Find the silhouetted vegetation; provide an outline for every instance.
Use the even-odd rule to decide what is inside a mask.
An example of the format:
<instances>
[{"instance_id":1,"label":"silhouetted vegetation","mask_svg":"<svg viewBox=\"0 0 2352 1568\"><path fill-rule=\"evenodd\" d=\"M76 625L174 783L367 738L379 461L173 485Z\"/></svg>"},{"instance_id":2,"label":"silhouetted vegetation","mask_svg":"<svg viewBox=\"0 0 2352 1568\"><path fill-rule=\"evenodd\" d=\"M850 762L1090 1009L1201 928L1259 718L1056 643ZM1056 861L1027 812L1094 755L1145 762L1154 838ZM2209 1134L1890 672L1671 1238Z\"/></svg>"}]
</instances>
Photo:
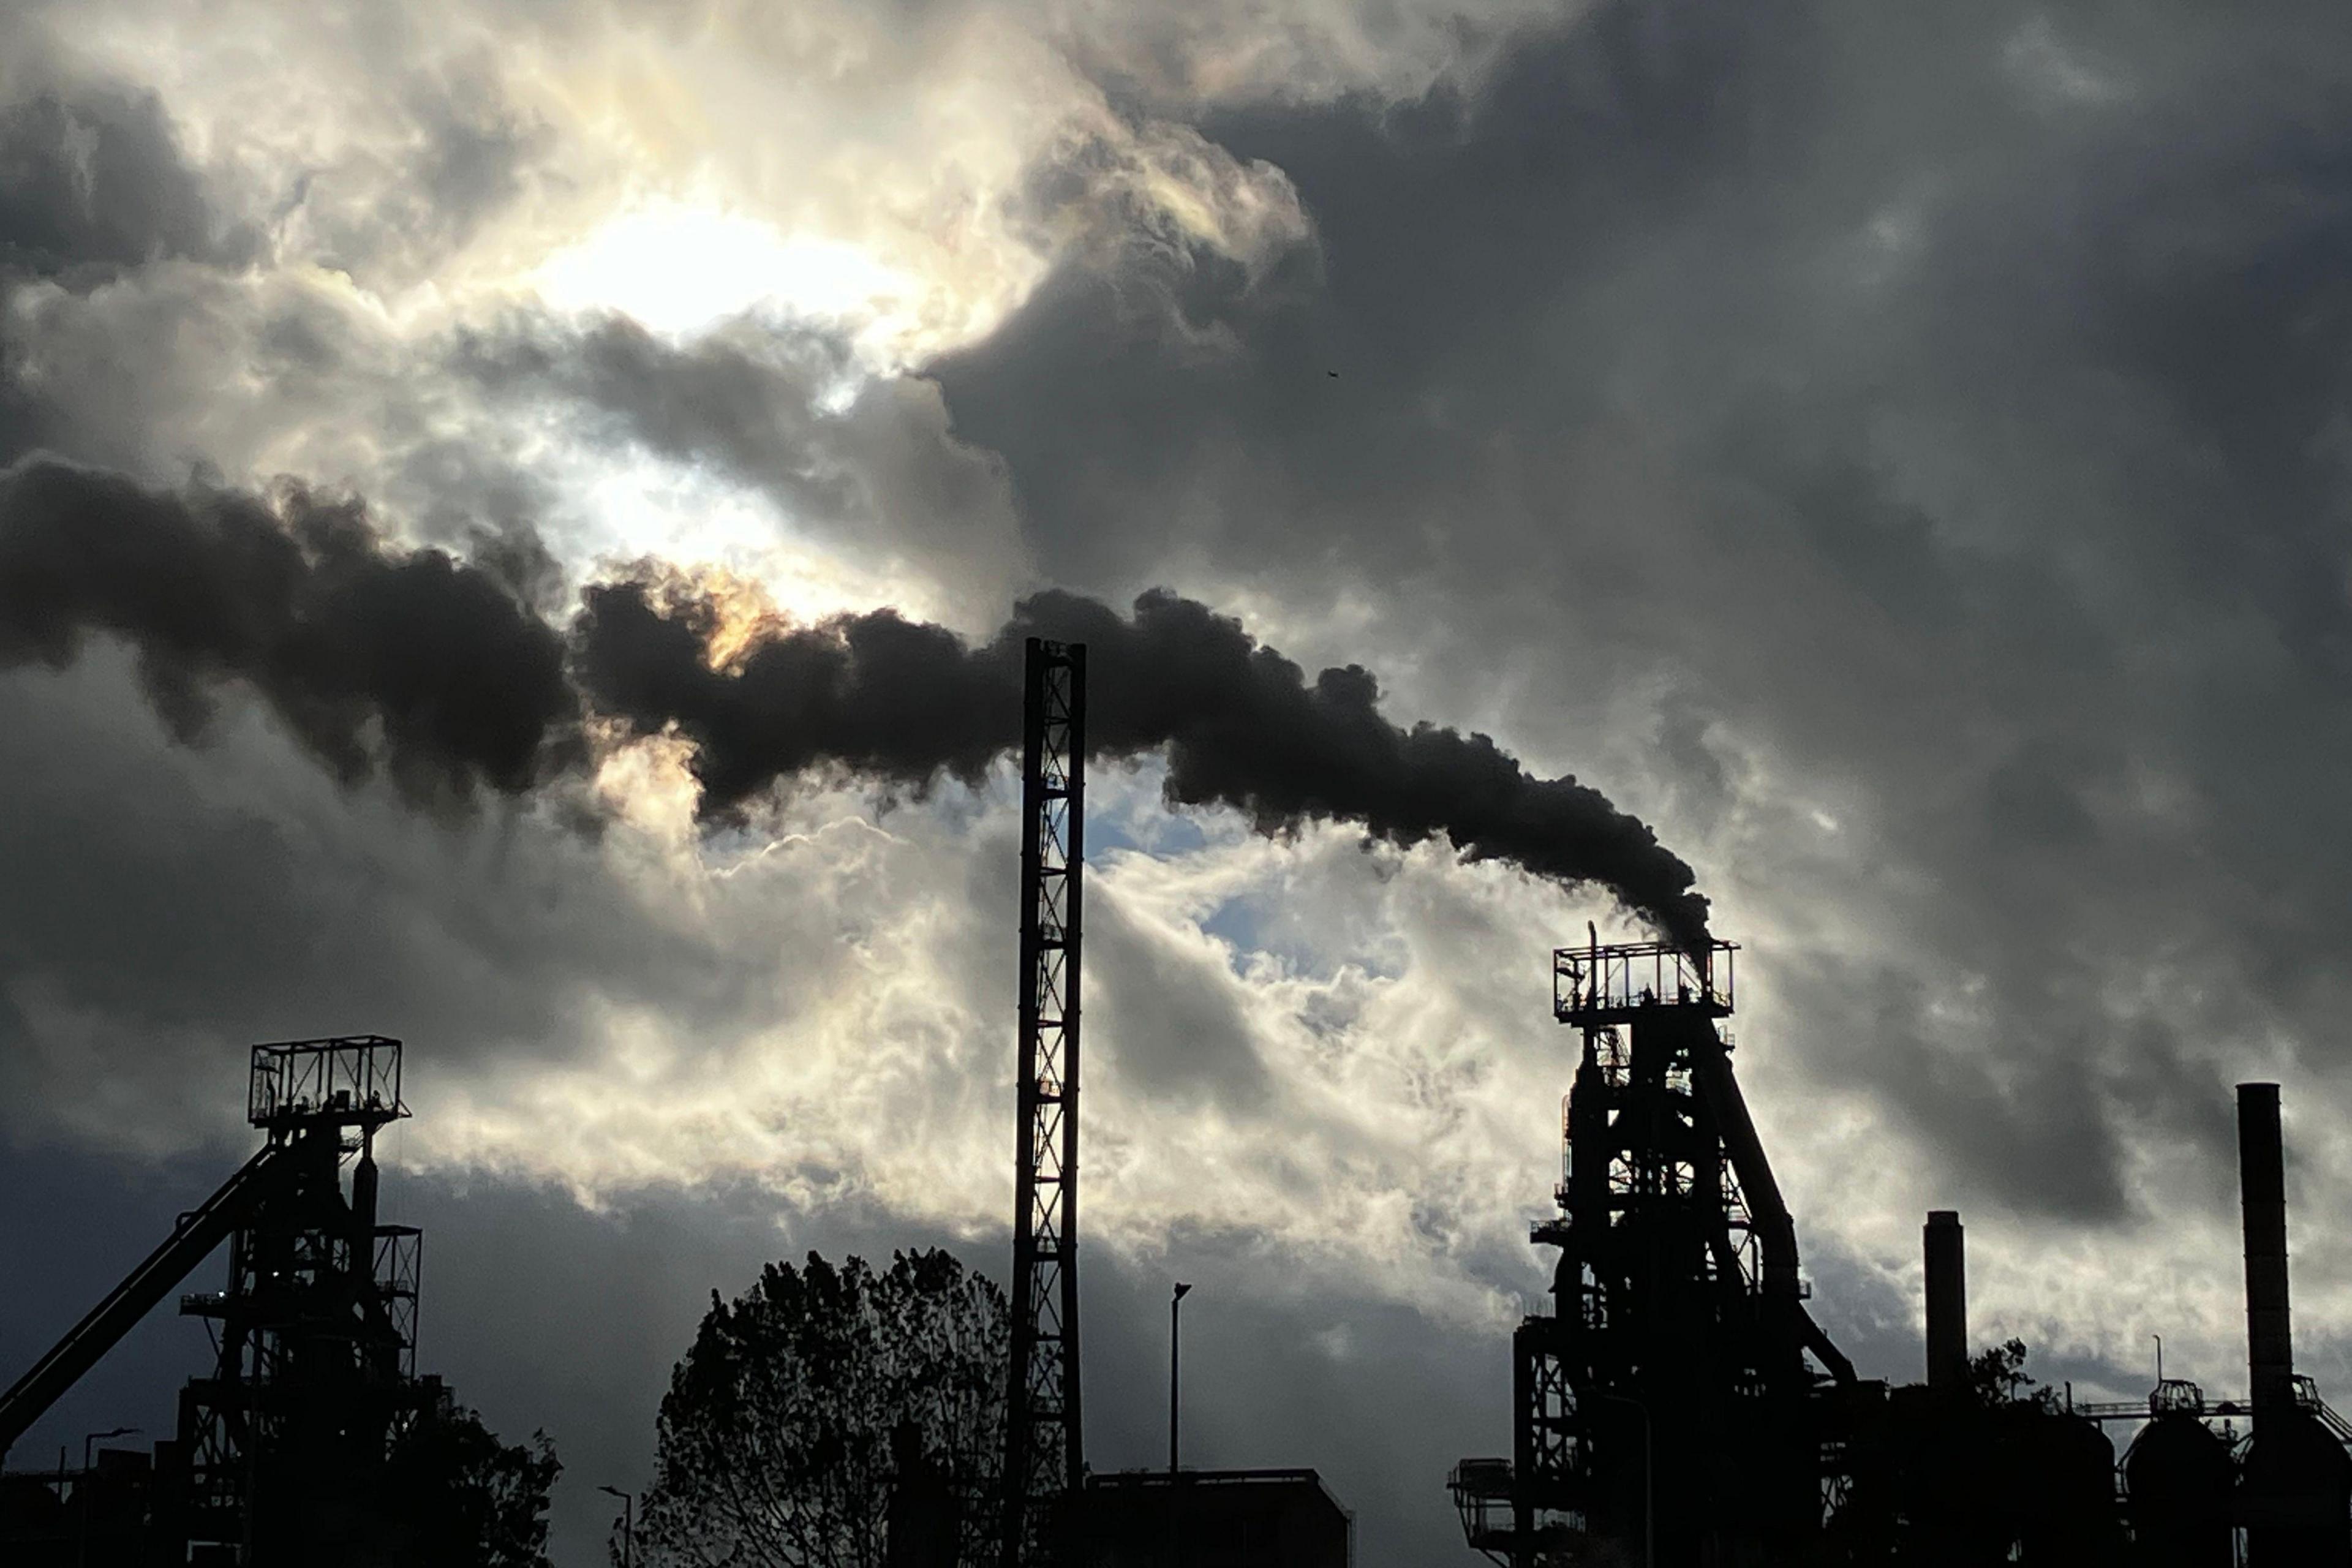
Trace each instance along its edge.
<instances>
[{"instance_id":1,"label":"silhouetted vegetation","mask_svg":"<svg viewBox=\"0 0 2352 1568\"><path fill-rule=\"evenodd\" d=\"M894 1493L904 1480L945 1501L965 1563L994 1561L1010 1324L1002 1290L941 1249L900 1254L878 1275L856 1256L836 1267L812 1252L803 1267L771 1264L751 1290L730 1304L717 1293L659 1410L656 1479L637 1519L638 1562L689 1568L868 1568L884 1563Z\"/></svg>"},{"instance_id":2,"label":"silhouetted vegetation","mask_svg":"<svg viewBox=\"0 0 2352 1568\"><path fill-rule=\"evenodd\" d=\"M2048 1413L2060 1409L2058 1394L2023 1371L2029 1352L2021 1340L2013 1337L1999 1345L1989 1347L1969 1360L1969 1384L1978 1403L1989 1409L2028 1405Z\"/></svg>"},{"instance_id":3,"label":"silhouetted vegetation","mask_svg":"<svg viewBox=\"0 0 2352 1568\"><path fill-rule=\"evenodd\" d=\"M550 1491L562 1468L544 1433L537 1433L528 1445L503 1445L471 1409L453 1408L426 1416L394 1442L384 1475L389 1519L387 1564L404 1568L551 1568L545 1552Z\"/></svg>"}]
</instances>

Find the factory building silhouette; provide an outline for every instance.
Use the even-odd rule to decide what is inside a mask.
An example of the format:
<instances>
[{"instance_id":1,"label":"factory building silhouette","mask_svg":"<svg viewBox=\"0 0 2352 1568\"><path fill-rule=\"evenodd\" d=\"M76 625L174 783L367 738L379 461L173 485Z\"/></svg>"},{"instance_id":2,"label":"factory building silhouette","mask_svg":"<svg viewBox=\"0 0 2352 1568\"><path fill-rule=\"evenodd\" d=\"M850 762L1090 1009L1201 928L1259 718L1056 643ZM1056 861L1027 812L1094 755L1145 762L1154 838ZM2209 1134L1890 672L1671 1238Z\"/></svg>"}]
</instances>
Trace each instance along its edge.
<instances>
[{"instance_id":1,"label":"factory building silhouette","mask_svg":"<svg viewBox=\"0 0 2352 1568\"><path fill-rule=\"evenodd\" d=\"M247 1118L265 1137L261 1148L0 1398L0 1452L9 1447L57 1399L226 1241L230 1267L226 1289L181 1297L180 1312L207 1321L216 1348L214 1368L182 1389L176 1432L144 1454L113 1449L80 1471L14 1472L0 1479L0 1536L10 1563L208 1564L353 1561L393 1525L387 1470L396 1437L420 1417L446 1407L448 1391L415 1369L420 1233L378 1218L375 1134L407 1113L401 1097L402 1044L379 1036L260 1045L251 1050Z\"/></svg>"},{"instance_id":2,"label":"factory building silhouette","mask_svg":"<svg viewBox=\"0 0 2352 1568\"><path fill-rule=\"evenodd\" d=\"M1924 1227L1926 1380L1906 1387L1862 1378L1806 1309L1793 1225L1731 1069L1734 945L1600 944L1555 952L1555 1017L1578 1030L1581 1050L1565 1114L1566 1178L1531 1240L1558 1253L1550 1311L1528 1318L1514 1335L1513 1454L1461 1461L1450 1479L1467 1542L1507 1568L1635 1563L1675 1568L1754 1563L2142 1564L2176 1568L2336 1568L2352 1561L2352 1430L2292 1366L2280 1091L2275 1084L2241 1084L2238 1094L2251 1396L2210 1403L2194 1383L2162 1379L2145 1402L2088 1405L2000 1386L2000 1361L1971 1363L1967 1335L1964 1229L1957 1212L1931 1212ZM2119 1463L2105 1425L2137 1426Z\"/></svg>"},{"instance_id":3,"label":"factory building silhouette","mask_svg":"<svg viewBox=\"0 0 2352 1568\"><path fill-rule=\"evenodd\" d=\"M145 1568L158 1563L309 1568L364 1564L385 1521L387 1460L400 1431L450 1395L414 1366L419 1233L377 1220L376 1131L409 1112L401 1098L402 1042L372 1036L255 1047L248 1113L265 1145L0 1399L0 1453L226 1240L232 1276L226 1292L184 1297L181 1310L218 1325L218 1366L183 1390L179 1433L145 1454L110 1449L85 1468L13 1471L0 1480L0 1562L11 1568ZM1084 1460L1077 1303L1077 1117L1086 710L1085 648L1031 637L1025 650L1016 1224L1005 1471L1006 1566L1059 1562L1114 1568L1167 1563L1171 1541L1186 1542L1183 1560L1245 1568L1342 1568L1351 1557L1350 1521L1312 1469L1090 1474ZM887 1559L893 1568L940 1568L953 1561L955 1534L925 1517L927 1457L902 1452Z\"/></svg>"},{"instance_id":4,"label":"factory building silhouette","mask_svg":"<svg viewBox=\"0 0 2352 1568\"><path fill-rule=\"evenodd\" d=\"M2194 1383L2163 1379L2145 1402L2093 1405L2021 1391L2000 1348L1970 1355L1963 1226L1950 1211L1927 1217L1926 1378L1907 1387L1864 1378L1811 1315L1791 1215L1732 1069L1735 944L1685 928L1662 940L1556 950L1553 1014L1578 1039L1556 1212L1530 1234L1554 1262L1549 1304L1511 1336L1510 1454L1462 1461L1445 1480L1471 1548L1507 1568L1744 1568L1752 1564L2145 1564L2173 1568L2333 1568L2352 1563L2352 1432L2293 1365L2282 1129L2275 1085L2239 1088L2250 1382L2246 1396L2210 1401ZM451 1405L449 1390L415 1368L419 1236L378 1217L374 1135L404 1114L401 1043L367 1035L255 1047L247 1110L263 1147L0 1398L1 1451L225 1243L227 1288L179 1302L215 1330L215 1364L182 1391L176 1433L144 1453L116 1450L0 1477L0 1563L26 1568L235 1563L267 1568L363 1563L386 1528L387 1469L400 1434ZM1085 1456L1078 1198L1087 686L1086 647L1032 637L1025 642L1012 1310L999 1568L1344 1568L1356 1550L1349 1515L1313 1469L1188 1469L1172 1446L1167 1468L1101 1474ZM899 1441L888 1506L888 1568L950 1568L959 1536L932 1517L943 1490L919 1443ZM2119 1458L2107 1426L2136 1429Z\"/></svg>"}]
</instances>

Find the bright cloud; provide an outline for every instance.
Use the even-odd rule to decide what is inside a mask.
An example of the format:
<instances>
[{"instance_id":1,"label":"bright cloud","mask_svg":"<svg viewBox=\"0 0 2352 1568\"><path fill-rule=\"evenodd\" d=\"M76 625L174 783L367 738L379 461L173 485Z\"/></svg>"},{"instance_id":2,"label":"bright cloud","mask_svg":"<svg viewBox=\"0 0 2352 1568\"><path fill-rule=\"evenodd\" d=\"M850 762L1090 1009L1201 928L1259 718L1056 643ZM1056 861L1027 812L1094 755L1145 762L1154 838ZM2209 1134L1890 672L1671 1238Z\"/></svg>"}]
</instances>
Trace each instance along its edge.
<instances>
[{"instance_id":1,"label":"bright cloud","mask_svg":"<svg viewBox=\"0 0 2352 1568\"><path fill-rule=\"evenodd\" d=\"M786 235L742 214L666 205L622 215L550 258L534 277L537 291L552 305L567 310L616 310L661 332L686 336L733 315L757 310L793 321L846 327L862 342L884 343L913 325L904 302L916 285L849 244Z\"/></svg>"}]
</instances>

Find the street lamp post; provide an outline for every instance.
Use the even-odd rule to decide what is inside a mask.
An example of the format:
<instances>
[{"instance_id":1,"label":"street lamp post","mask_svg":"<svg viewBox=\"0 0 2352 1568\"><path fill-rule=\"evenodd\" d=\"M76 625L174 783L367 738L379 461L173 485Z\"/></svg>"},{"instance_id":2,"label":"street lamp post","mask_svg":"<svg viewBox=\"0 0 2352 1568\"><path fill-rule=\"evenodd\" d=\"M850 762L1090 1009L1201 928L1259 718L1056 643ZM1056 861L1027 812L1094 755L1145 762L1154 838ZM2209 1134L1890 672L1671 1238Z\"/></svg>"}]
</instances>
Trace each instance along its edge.
<instances>
[{"instance_id":1,"label":"street lamp post","mask_svg":"<svg viewBox=\"0 0 2352 1568\"><path fill-rule=\"evenodd\" d=\"M634 1495L608 1485L600 1485L597 1489L623 1500L625 1507L623 1524L624 1530L624 1568L634 1568Z\"/></svg>"},{"instance_id":2,"label":"street lamp post","mask_svg":"<svg viewBox=\"0 0 2352 1568\"><path fill-rule=\"evenodd\" d=\"M1593 1396L1602 1401L1625 1405L1636 1410L1642 1416L1643 1436L1644 1508L1643 1558L1645 1568L1655 1568L1654 1543L1654 1462L1652 1418L1648 1407L1640 1400L1631 1396L1596 1391Z\"/></svg>"},{"instance_id":3,"label":"street lamp post","mask_svg":"<svg viewBox=\"0 0 2352 1568\"><path fill-rule=\"evenodd\" d=\"M1169 1494L1170 1542L1171 1563L1177 1568L1181 1566L1181 1507L1178 1493L1180 1481L1181 1335L1181 1301L1192 1287L1179 1281L1173 1287L1171 1303L1171 1386L1170 1413Z\"/></svg>"},{"instance_id":4,"label":"street lamp post","mask_svg":"<svg viewBox=\"0 0 2352 1568\"><path fill-rule=\"evenodd\" d=\"M135 1426L117 1428L85 1436L84 1468L76 1489L77 1510L79 1516L78 1563L85 1568L88 1563L92 1497L90 1490L93 1444L97 1441L135 1434L141 1430Z\"/></svg>"},{"instance_id":5,"label":"street lamp post","mask_svg":"<svg viewBox=\"0 0 2352 1568\"><path fill-rule=\"evenodd\" d=\"M1171 1304L1171 1352L1170 1452L1169 1468L1172 1487L1179 1467L1179 1432L1181 1345L1181 1301L1192 1287L1180 1282L1174 1285Z\"/></svg>"}]
</instances>

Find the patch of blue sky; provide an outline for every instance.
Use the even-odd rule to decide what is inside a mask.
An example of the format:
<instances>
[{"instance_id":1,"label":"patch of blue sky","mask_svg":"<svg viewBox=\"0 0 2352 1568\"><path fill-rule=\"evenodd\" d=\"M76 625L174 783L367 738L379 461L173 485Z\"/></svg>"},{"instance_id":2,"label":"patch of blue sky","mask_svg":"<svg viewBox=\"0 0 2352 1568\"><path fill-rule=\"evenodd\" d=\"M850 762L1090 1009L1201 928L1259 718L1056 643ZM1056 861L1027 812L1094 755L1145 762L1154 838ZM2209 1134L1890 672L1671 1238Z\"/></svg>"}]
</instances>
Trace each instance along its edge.
<instances>
[{"instance_id":1,"label":"patch of blue sky","mask_svg":"<svg viewBox=\"0 0 2352 1568\"><path fill-rule=\"evenodd\" d=\"M1229 947L1228 962L1237 973L1245 973L1250 954L1268 952L1294 968L1304 954L1279 951L1269 942L1265 927L1265 911L1257 899L1245 896L1224 900L1202 924L1202 930Z\"/></svg>"},{"instance_id":2,"label":"patch of blue sky","mask_svg":"<svg viewBox=\"0 0 2352 1568\"><path fill-rule=\"evenodd\" d=\"M1123 851L1172 863L1212 852L1246 837L1250 830L1238 814L1221 808L1171 807L1163 798L1166 762L1155 753L1132 763L1099 768L1089 777L1088 855L1098 861ZM1223 944L1229 966L1244 979L1269 956L1288 973L1321 979L1335 973L1343 961L1307 942L1278 937L1280 886L1255 887L1223 901L1201 921L1202 930Z\"/></svg>"},{"instance_id":3,"label":"patch of blue sky","mask_svg":"<svg viewBox=\"0 0 2352 1568\"><path fill-rule=\"evenodd\" d=\"M1091 854L1127 849L1165 860L1201 850L1212 841L1204 814L1167 805L1162 793L1167 771L1165 760L1155 753L1130 763L1097 765L1088 777L1087 841Z\"/></svg>"},{"instance_id":4,"label":"patch of blue sky","mask_svg":"<svg viewBox=\"0 0 2352 1568\"><path fill-rule=\"evenodd\" d=\"M1098 854L1125 850L1163 859L1176 858L1207 847L1211 840L1204 827L1188 812L1154 802L1146 810L1133 813L1088 813L1087 828L1089 853Z\"/></svg>"},{"instance_id":5,"label":"patch of blue sky","mask_svg":"<svg viewBox=\"0 0 2352 1568\"><path fill-rule=\"evenodd\" d=\"M1406 946L1389 931L1353 929L1353 922L1319 923L1294 901L1297 889L1281 881L1269 881L1224 900L1201 921L1201 929L1224 945L1229 966L1242 978L1255 979L1264 960L1270 959L1287 975L1318 982L1335 981L1343 970L1353 969L1372 979L1400 979L1409 965Z\"/></svg>"}]
</instances>

